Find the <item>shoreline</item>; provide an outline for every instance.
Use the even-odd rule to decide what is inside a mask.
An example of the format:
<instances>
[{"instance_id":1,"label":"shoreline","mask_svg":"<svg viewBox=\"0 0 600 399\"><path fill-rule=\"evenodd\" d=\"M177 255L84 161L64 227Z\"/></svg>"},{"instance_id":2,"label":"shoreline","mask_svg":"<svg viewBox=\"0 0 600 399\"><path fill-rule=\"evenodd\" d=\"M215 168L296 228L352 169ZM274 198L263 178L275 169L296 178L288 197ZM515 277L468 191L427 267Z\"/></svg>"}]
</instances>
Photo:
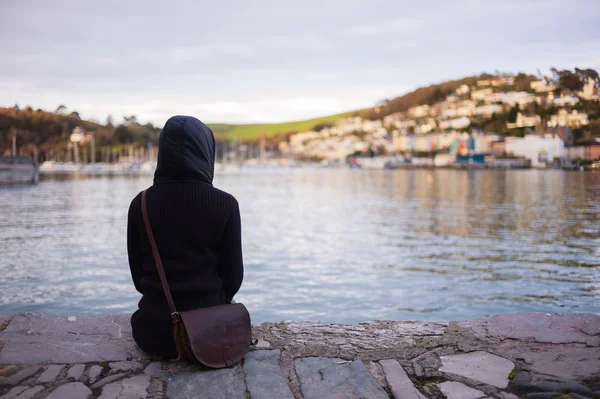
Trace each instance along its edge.
<instances>
[{"instance_id":1,"label":"shoreline","mask_svg":"<svg viewBox=\"0 0 600 399\"><path fill-rule=\"evenodd\" d=\"M97 398L140 397L177 399L191 396L221 398L316 398L335 393L344 397L385 398L432 398L491 397L501 399L520 397L531 393L554 392L558 395L571 394L592 398L600 396L600 314L574 314L518 313L478 319L444 322L400 321L374 321L350 325L315 322L270 322L253 325L253 335L259 342L241 364L229 369L209 371L177 361L155 358L141 351L133 342L128 314L71 316L42 313L22 313L11 316L0 316L0 398Z\"/></svg>"}]
</instances>

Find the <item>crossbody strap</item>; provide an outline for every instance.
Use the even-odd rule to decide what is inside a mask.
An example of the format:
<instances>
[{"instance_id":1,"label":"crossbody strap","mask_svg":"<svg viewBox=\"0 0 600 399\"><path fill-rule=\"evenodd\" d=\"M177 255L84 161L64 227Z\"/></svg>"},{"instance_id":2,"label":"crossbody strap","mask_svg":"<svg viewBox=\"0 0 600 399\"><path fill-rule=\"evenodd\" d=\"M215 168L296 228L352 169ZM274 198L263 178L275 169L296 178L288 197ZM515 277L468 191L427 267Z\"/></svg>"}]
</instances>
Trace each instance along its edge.
<instances>
[{"instance_id":1,"label":"crossbody strap","mask_svg":"<svg viewBox=\"0 0 600 399\"><path fill-rule=\"evenodd\" d=\"M178 316L170 290L161 259L149 221L146 203L146 189L142 193L142 213L147 235L148 236L154 259L160 278L165 295L172 317Z\"/></svg>"}]
</instances>

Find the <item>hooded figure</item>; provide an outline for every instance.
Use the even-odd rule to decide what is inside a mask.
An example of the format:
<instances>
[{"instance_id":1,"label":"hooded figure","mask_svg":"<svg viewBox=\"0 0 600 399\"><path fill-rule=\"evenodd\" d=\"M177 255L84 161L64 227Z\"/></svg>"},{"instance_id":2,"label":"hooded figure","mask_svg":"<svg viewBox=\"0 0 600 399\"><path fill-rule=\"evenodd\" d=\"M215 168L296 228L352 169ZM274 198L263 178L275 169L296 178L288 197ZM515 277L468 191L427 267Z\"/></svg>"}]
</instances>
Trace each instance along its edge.
<instances>
[{"instance_id":1,"label":"hooded figure","mask_svg":"<svg viewBox=\"0 0 600 399\"><path fill-rule=\"evenodd\" d=\"M215 156L215 139L210 129L198 119L187 116L174 116L168 120L160 134L158 161L153 184L146 192L147 210L149 219L177 311L183 311L229 303L240 288L243 277L243 267L241 241L241 227L238 203L234 197L212 186ZM140 192L132 201L129 209L127 238L129 262L134 286L143 295L138 305L139 309L131 317L133 336L139 347L150 354L172 358L177 357L172 331L172 323L169 310L154 260L142 217Z\"/></svg>"}]
</instances>

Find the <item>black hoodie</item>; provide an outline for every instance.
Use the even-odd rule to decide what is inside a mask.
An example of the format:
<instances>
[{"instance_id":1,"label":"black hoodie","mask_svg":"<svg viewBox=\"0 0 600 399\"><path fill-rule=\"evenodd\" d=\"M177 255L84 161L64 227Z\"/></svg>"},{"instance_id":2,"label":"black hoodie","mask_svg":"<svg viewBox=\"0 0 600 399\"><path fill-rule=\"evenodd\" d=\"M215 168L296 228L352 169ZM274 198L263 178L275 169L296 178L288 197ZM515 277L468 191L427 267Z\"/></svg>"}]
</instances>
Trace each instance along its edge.
<instances>
[{"instance_id":1,"label":"black hoodie","mask_svg":"<svg viewBox=\"0 0 600 399\"><path fill-rule=\"evenodd\" d=\"M177 310L182 311L228 303L240 288L243 276L240 217L238 204L234 197L213 187L212 182L214 173L215 141L211 130L196 118L185 116L174 116L168 120L160 134L158 162L154 178L154 184L147 191L147 205L149 218ZM172 335L170 314L144 226L141 211L141 192L130 204L128 219L128 251L130 268L134 285L143 296L139 303L139 309L132 317L133 336L139 346L151 354L168 357L177 357Z\"/></svg>"}]
</instances>

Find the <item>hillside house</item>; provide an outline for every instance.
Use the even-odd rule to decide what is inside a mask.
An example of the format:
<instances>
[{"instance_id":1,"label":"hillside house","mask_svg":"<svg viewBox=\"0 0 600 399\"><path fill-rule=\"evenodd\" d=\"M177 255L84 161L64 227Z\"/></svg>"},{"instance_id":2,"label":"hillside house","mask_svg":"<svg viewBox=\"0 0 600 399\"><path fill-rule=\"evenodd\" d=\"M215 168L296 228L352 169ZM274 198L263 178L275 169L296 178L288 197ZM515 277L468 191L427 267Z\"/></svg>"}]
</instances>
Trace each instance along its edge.
<instances>
[{"instance_id":1,"label":"hillside house","mask_svg":"<svg viewBox=\"0 0 600 399\"><path fill-rule=\"evenodd\" d=\"M425 116L429 115L430 110L430 106L428 105L418 105L420 106L411 107L408 111L408 116L412 118L421 118Z\"/></svg>"},{"instance_id":2,"label":"hillside house","mask_svg":"<svg viewBox=\"0 0 600 399\"><path fill-rule=\"evenodd\" d=\"M597 100L599 99L598 90L598 81L588 77L588 79L584 86L582 91L578 93L579 97L580 97L586 100Z\"/></svg>"},{"instance_id":3,"label":"hillside house","mask_svg":"<svg viewBox=\"0 0 600 399\"><path fill-rule=\"evenodd\" d=\"M490 87L485 89L475 90L471 92L471 99L475 101L484 101L488 96L492 95L493 91Z\"/></svg>"},{"instance_id":4,"label":"hillside house","mask_svg":"<svg viewBox=\"0 0 600 399\"><path fill-rule=\"evenodd\" d=\"M571 106L576 104L579 102L579 98L575 96L567 95L565 96L557 97L552 100L553 104L556 105L560 106L571 105Z\"/></svg>"},{"instance_id":5,"label":"hillside house","mask_svg":"<svg viewBox=\"0 0 600 399\"><path fill-rule=\"evenodd\" d=\"M528 116L524 115L520 112L518 112L515 123L507 122L507 128L512 129L516 128L533 127L537 125L541 124L541 117L538 115L534 115Z\"/></svg>"},{"instance_id":6,"label":"hillside house","mask_svg":"<svg viewBox=\"0 0 600 399\"><path fill-rule=\"evenodd\" d=\"M531 89L532 89L539 93L545 93L553 91L557 88L547 77L545 77L540 80L531 82L530 85Z\"/></svg>"},{"instance_id":7,"label":"hillside house","mask_svg":"<svg viewBox=\"0 0 600 399\"><path fill-rule=\"evenodd\" d=\"M494 114L495 113L497 114L503 112L504 108L502 105L496 104L487 104L485 105L479 106L474 109L474 115L483 115L488 117Z\"/></svg>"},{"instance_id":8,"label":"hillside house","mask_svg":"<svg viewBox=\"0 0 600 399\"><path fill-rule=\"evenodd\" d=\"M574 110L570 112L564 109L560 109L557 114L551 115L550 119L547 123L548 127L564 127L577 128L588 125L589 123L588 117L587 113Z\"/></svg>"},{"instance_id":9,"label":"hillside house","mask_svg":"<svg viewBox=\"0 0 600 399\"><path fill-rule=\"evenodd\" d=\"M466 128L470 126L471 122L470 118L466 117L461 117L459 118L442 121L439 123L439 127L443 130L451 129L455 129L458 130Z\"/></svg>"}]
</instances>

